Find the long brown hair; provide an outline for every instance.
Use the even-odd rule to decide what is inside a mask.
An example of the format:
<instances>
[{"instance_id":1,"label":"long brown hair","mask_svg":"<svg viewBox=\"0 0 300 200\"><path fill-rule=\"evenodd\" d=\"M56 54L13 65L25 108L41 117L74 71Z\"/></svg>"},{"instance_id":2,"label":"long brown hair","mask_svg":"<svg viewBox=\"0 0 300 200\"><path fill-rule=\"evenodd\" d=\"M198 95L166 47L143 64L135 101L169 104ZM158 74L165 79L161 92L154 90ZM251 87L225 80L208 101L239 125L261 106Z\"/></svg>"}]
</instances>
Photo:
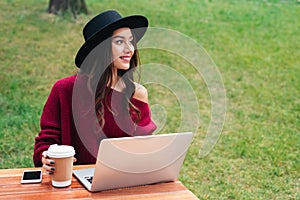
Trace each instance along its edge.
<instances>
[{"instance_id":1,"label":"long brown hair","mask_svg":"<svg viewBox=\"0 0 300 200\"><path fill-rule=\"evenodd\" d=\"M113 67L112 44L112 38L110 37L97 46L90 54L91 54L88 62L85 62L85 68L81 67L80 72L88 75L88 87L89 91L93 93L95 90L95 110L98 122L99 122L101 127L103 128L105 124L104 113L104 108L105 106L114 114L113 108L111 108L105 97L108 95L109 90L112 86ZM140 63L139 55L136 44L135 37L133 37L134 52L134 53L130 61L130 66L128 70L118 70L118 75L122 80L125 86L122 92L124 93L124 99L122 99L123 106L122 107L128 111L132 108L137 114L138 118L136 122L140 119L140 110L133 105L130 100L134 94L135 90L134 76L133 73L138 67ZM140 76L140 71L137 71L138 79ZM132 31L133 36L134 36L134 32Z\"/></svg>"}]
</instances>

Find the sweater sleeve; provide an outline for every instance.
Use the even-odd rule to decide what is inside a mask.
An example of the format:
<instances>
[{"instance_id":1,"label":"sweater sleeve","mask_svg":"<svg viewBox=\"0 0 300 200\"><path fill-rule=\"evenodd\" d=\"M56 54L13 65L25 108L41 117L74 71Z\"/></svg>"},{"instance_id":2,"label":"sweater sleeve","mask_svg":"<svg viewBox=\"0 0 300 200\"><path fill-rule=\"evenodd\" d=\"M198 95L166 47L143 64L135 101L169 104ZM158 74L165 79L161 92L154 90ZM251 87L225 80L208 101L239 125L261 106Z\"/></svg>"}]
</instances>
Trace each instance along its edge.
<instances>
[{"instance_id":1,"label":"sweater sleeve","mask_svg":"<svg viewBox=\"0 0 300 200\"><path fill-rule=\"evenodd\" d=\"M52 144L61 144L61 126L60 111L60 107L58 83L56 83L53 87L47 100L43 109L43 111L41 116L40 125L41 129L38 136L35 138L34 153L33 158L34 164L37 168L38 167L42 166L41 158L42 156L42 152L48 149L48 147Z\"/></svg>"},{"instance_id":2,"label":"sweater sleeve","mask_svg":"<svg viewBox=\"0 0 300 200\"><path fill-rule=\"evenodd\" d=\"M132 99L132 103L140 110L140 118L137 124L136 130L135 131L135 135L148 135L152 134L152 132L156 130L157 127L153 120L151 118L151 112L148 104L139 100L135 99ZM135 122L135 120L136 116L137 118L136 114L133 114L132 117Z\"/></svg>"}]
</instances>

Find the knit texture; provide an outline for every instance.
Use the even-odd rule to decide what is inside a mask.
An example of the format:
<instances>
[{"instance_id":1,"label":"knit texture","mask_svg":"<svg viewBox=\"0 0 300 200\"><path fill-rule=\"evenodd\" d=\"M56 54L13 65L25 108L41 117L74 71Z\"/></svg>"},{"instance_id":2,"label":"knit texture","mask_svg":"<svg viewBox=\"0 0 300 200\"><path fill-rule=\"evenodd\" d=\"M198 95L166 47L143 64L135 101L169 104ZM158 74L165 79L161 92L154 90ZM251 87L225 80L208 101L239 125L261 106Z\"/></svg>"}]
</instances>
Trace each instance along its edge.
<instances>
[{"instance_id":1,"label":"knit texture","mask_svg":"<svg viewBox=\"0 0 300 200\"><path fill-rule=\"evenodd\" d=\"M111 89L106 97L106 104L110 106L104 106L104 114L105 124L103 130L96 119L95 110L91 101L92 96L88 92L86 88L80 88L74 97L74 85L77 75L74 75L57 81L53 86L42 112L40 123L41 130L35 140L33 160L36 167L42 166L41 158L42 152L47 150L51 144L70 145L75 148L77 162L73 164L94 164L96 161L97 154L100 141L105 138L124 137L129 137L135 135L146 135L150 134L157 128L151 117L151 113L148 104L132 97L131 101L140 111L140 119L137 124L135 122L138 118L136 112L132 109L126 112L126 110L121 102L124 94L115 90ZM77 99L72 102L73 97ZM77 85L75 90L78 90Z\"/></svg>"}]
</instances>

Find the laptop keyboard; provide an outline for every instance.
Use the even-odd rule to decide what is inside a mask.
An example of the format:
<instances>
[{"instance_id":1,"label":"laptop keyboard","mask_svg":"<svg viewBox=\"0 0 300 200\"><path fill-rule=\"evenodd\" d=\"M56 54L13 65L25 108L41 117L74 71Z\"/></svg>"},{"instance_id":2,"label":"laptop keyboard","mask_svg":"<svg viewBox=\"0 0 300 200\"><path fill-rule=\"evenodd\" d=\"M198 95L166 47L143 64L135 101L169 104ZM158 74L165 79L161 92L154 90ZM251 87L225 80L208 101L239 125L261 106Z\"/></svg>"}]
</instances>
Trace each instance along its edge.
<instances>
[{"instance_id":1,"label":"laptop keyboard","mask_svg":"<svg viewBox=\"0 0 300 200\"><path fill-rule=\"evenodd\" d=\"M94 176L87 176L83 178L85 178L85 179L91 183L92 183L93 177Z\"/></svg>"}]
</instances>

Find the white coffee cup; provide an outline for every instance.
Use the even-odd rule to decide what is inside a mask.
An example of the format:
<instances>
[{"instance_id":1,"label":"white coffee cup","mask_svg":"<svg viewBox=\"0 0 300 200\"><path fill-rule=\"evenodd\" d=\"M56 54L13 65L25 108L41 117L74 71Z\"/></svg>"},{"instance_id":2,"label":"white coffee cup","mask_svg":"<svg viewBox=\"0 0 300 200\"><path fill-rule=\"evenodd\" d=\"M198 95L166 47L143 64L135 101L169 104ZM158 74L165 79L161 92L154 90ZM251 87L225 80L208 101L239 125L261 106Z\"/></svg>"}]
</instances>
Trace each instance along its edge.
<instances>
[{"instance_id":1,"label":"white coffee cup","mask_svg":"<svg viewBox=\"0 0 300 200\"><path fill-rule=\"evenodd\" d=\"M47 152L47 156L52 160L54 160L55 164L54 163L55 170L53 174L51 175L52 181L52 185L55 187L66 187L70 185L71 185L72 177L73 163L73 159L75 154L75 150L72 146L64 145L60 145L54 144L49 147Z\"/></svg>"}]
</instances>

